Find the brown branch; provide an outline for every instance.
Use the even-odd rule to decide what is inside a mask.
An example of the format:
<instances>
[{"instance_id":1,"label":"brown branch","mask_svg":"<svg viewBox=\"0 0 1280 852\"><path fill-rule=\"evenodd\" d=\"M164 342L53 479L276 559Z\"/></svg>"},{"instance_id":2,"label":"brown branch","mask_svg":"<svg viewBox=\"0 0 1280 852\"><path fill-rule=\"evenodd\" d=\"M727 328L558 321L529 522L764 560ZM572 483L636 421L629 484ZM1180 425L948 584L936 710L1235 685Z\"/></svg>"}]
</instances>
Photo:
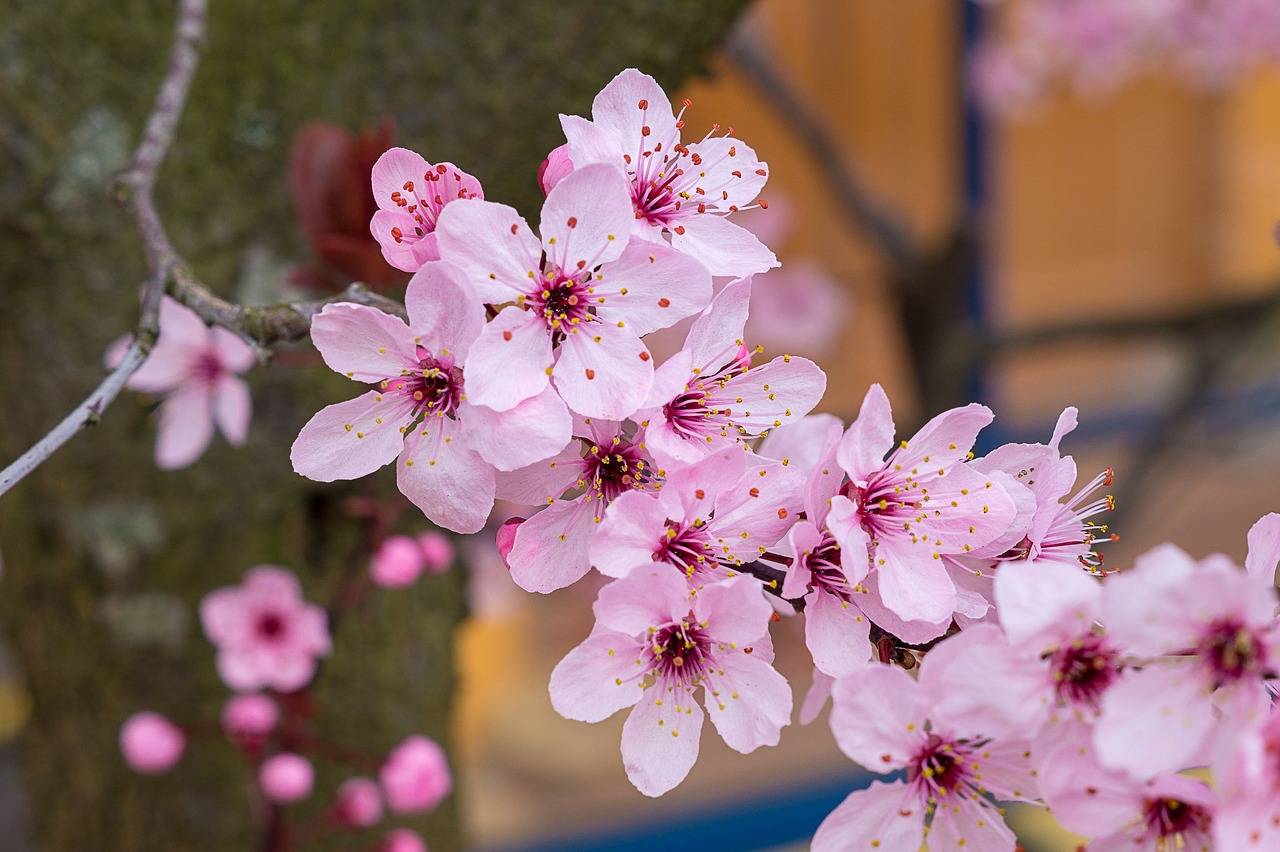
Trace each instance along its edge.
<instances>
[{"instance_id":1,"label":"brown branch","mask_svg":"<svg viewBox=\"0 0 1280 852\"><path fill-rule=\"evenodd\" d=\"M146 247L149 275L143 294L140 316L133 339L119 365L91 394L32 448L0 472L0 494L5 493L84 427L94 423L148 356L158 335L160 300L168 280L181 261L169 242L154 206L152 190L160 166L172 142L198 62L198 43L204 39L206 0L181 0L169 67L145 127L144 133L129 169L117 183L120 197L131 210Z\"/></svg>"}]
</instances>

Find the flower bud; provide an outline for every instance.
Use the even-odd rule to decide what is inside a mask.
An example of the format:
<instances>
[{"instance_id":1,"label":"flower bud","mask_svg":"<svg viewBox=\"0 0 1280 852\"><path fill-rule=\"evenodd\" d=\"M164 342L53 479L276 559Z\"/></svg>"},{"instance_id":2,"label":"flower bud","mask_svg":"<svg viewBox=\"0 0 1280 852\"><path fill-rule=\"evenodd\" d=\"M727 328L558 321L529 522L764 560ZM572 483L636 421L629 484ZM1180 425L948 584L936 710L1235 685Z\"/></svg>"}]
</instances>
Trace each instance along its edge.
<instances>
[{"instance_id":1,"label":"flower bud","mask_svg":"<svg viewBox=\"0 0 1280 852\"><path fill-rule=\"evenodd\" d=\"M277 704L269 696L258 694L238 694L229 698L224 705L220 719L223 730L232 741L243 747L260 747L278 723L280 714Z\"/></svg>"},{"instance_id":2,"label":"flower bud","mask_svg":"<svg viewBox=\"0 0 1280 852\"><path fill-rule=\"evenodd\" d=\"M284 805L295 803L304 799L311 793L314 782L314 771L310 762L302 756L291 753L282 753L265 760L259 772L259 781L265 796L274 803Z\"/></svg>"},{"instance_id":3,"label":"flower bud","mask_svg":"<svg viewBox=\"0 0 1280 852\"><path fill-rule=\"evenodd\" d=\"M391 809L400 812L424 812L432 810L452 791L452 780L445 754L438 744L424 736L410 736L390 753L379 774L386 800Z\"/></svg>"},{"instance_id":4,"label":"flower bud","mask_svg":"<svg viewBox=\"0 0 1280 852\"><path fill-rule=\"evenodd\" d=\"M396 535L387 538L382 544L372 558L369 571L374 583L385 588L395 588L406 587L413 584L422 572L426 561L418 542L408 536Z\"/></svg>"},{"instance_id":5,"label":"flower bud","mask_svg":"<svg viewBox=\"0 0 1280 852\"><path fill-rule=\"evenodd\" d=\"M162 774L173 768L181 757L185 748L186 740L182 731L165 717L157 713L146 711L134 714L125 721L120 730L119 743L126 764L136 772L148 775Z\"/></svg>"},{"instance_id":6,"label":"flower bud","mask_svg":"<svg viewBox=\"0 0 1280 852\"><path fill-rule=\"evenodd\" d=\"M453 564L455 556L453 543L448 536L438 531L432 530L418 536L417 541L425 562L425 571L436 574L443 573Z\"/></svg>"},{"instance_id":7,"label":"flower bud","mask_svg":"<svg viewBox=\"0 0 1280 852\"><path fill-rule=\"evenodd\" d=\"M370 779L362 777L353 777L341 784L336 793L334 808L335 819L341 824L358 827L366 827L376 824L382 817L383 810L381 795L377 783Z\"/></svg>"}]
</instances>

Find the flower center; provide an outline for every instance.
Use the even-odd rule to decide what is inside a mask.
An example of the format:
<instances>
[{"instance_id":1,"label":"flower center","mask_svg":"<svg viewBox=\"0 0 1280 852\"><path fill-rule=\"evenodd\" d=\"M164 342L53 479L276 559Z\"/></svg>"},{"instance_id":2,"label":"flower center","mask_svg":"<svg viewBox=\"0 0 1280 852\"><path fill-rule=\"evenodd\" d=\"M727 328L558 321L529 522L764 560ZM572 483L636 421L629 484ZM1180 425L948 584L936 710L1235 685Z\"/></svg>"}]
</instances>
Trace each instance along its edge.
<instances>
[{"instance_id":1,"label":"flower center","mask_svg":"<svg viewBox=\"0 0 1280 852\"><path fill-rule=\"evenodd\" d=\"M464 383L462 370L456 366L451 356L438 357L418 346L419 363L414 371L406 370L403 376L385 381L383 390L411 398L413 416L444 416L453 417L461 399Z\"/></svg>"},{"instance_id":2,"label":"flower center","mask_svg":"<svg viewBox=\"0 0 1280 852\"><path fill-rule=\"evenodd\" d=\"M563 333L568 329L586 321L594 320L594 316L589 309L590 296L592 289L587 282L591 279L588 273L586 282L557 270L547 273L547 280L544 287L526 298L526 304L535 312L542 316L549 330Z\"/></svg>"},{"instance_id":3,"label":"flower center","mask_svg":"<svg viewBox=\"0 0 1280 852\"><path fill-rule=\"evenodd\" d=\"M655 676L661 679L674 679L694 684L700 682L707 674L711 642L702 629L682 622L657 629L653 635L651 644L652 666ZM688 620L691 624L694 620L691 613Z\"/></svg>"},{"instance_id":4,"label":"flower center","mask_svg":"<svg viewBox=\"0 0 1280 852\"><path fill-rule=\"evenodd\" d=\"M260 614L255 624L255 632L260 639L271 641L279 639L285 631L285 623L278 613L271 612Z\"/></svg>"},{"instance_id":5,"label":"flower center","mask_svg":"<svg viewBox=\"0 0 1280 852\"><path fill-rule=\"evenodd\" d=\"M208 385L213 384L228 373L214 352L206 350L199 353L195 359L191 369L193 378L198 382Z\"/></svg>"},{"instance_id":6,"label":"flower center","mask_svg":"<svg viewBox=\"0 0 1280 852\"><path fill-rule=\"evenodd\" d=\"M1058 699L1069 705L1082 706L1096 709L1102 693L1118 678L1117 654L1104 637L1091 633L1077 637L1072 643L1060 647L1048 655Z\"/></svg>"},{"instance_id":7,"label":"flower center","mask_svg":"<svg viewBox=\"0 0 1280 852\"><path fill-rule=\"evenodd\" d=\"M823 529L821 542L805 558L805 565L811 571L810 588L826 592L835 596L846 602L851 600L852 590L841 567L841 555L839 546L827 530Z\"/></svg>"},{"instance_id":8,"label":"flower center","mask_svg":"<svg viewBox=\"0 0 1280 852\"><path fill-rule=\"evenodd\" d=\"M588 469L594 487L606 503L611 502L627 490L642 489L653 479L653 472L649 462L636 446L618 437L611 447L592 446L589 450L586 459L590 465Z\"/></svg>"},{"instance_id":9,"label":"flower center","mask_svg":"<svg viewBox=\"0 0 1280 852\"><path fill-rule=\"evenodd\" d=\"M665 562L679 568L690 578L712 571L720 566L712 555L714 550L704 524L698 523L687 525L668 519L666 523L666 532L653 556L654 562Z\"/></svg>"},{"instance_id":10,"label":"flower center","mask_svg":"<svg viewBox=\"0 0 1280 852\"><path fill-rule=\"evenodd\" d=\"M856 503L861 526L874 542L887 532L908 534L914 542L917 537L911 530L912 523L918 519L921 503L912 501L909 490L918 490L918 484L910 481L905 484L882 471L877 471L870 476L865 485L846 483L842 490Z\"/></svg>"},{"instance_id":11,"label":"flower center","mask_svg":"<svg viewBox=\"0 0 1280 852\"><path fill-rule=\"evenodd\" d=\"M1213 623L1201 640L1198 650L1200 655L1212 668L1216 686L1222 686L1250 677L1262 677L1268 670L1268 661L1265 646L1257 631L1234 620L1227 620Z\"/></svg>"},{"instance_id":12,"label":"flower center","mask_svg":"<svg viewBox=\"0 0 1280 852\"><path fill-rule=\"evenodd\" d=\"M972 786L968 765L972 757L970 747L964 742L945 739L935 734L930 734L922 749L907 768L908 782L918 788L929 802L936 802L939 798L958 791L967 786Z\"/></svg>"},{"instance_id":13,"label":"flower center","mask_svg":"<svg viewBox=\"0 0 1280 852\"><path fill-rule=\"evenodd\" d=\"M1182 839L1183 835L1204 836L1209 833L1212 814L1208 810L1198 805L1167 797L1144 800L1144 839L1153 837L1161 839L1161 849L1165 839L1172 838Z\"/></svg>"}]
</instances>

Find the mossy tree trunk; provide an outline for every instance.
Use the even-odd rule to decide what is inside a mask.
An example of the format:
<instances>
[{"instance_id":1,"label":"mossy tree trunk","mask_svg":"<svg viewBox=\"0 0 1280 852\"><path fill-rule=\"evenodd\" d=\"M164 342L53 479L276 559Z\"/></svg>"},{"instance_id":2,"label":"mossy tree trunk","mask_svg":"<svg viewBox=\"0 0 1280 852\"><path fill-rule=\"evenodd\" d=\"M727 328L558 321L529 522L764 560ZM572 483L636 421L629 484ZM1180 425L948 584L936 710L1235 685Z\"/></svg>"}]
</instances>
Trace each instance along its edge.
<instances>
[{"instance_id":1,"label":"mossy tree trunk","mask_svg":"<svg viewBox=\"0 0 1280 852\"><path fill-rule=\"evenodd\" d=\"M226 695L194 614L200 597L259 563L276 563L297 570L311 600L330 600L360 530L337 509L345 496L395 493L386 474L358 483L318 486L291 473L287 447L312 411L350 395L344 380L325 371L278 367L253 374L255 413L248 446L234 451L219 440L191 469L161 474L152 463L153 426L139 397L127 393L104 417L0 502L0 622L18 650L35 708L24 743L30 796L42 849L249 849L251 833L241 767L231 746L214 738L196 741L175 774L159 781L132 776L122 767L115 743L119 724L129 713L149 707L179 720L214 719ZM270 260L308 260L285 189L285 163L291 138L306 121L327 120L355 129L393 114L399 142L436 161L451 160L480 177L489 196L537 214L536 167L560 140L557 112L587 113L592 94L623 66L639 65L670 87L700 68L701 58L745 4L745 0L557 0L436 0L426 3L211 0L208 44L171 154L160 174L156 200L175 244L209 285L227 297L255 291ZM0 36L0 463L17 457L100 380L102 350L136 321L136 292L145 274L139 242L124 212L107 201L106 185L128 160L167 62L175 6L158 0L14 2L10 1ZM416 731L447 742L454 681L451 635L464 613L463 578L456 573L403 592L375 595L341 624L316 692L317 721L332 738L376 754ZM453 802L420 823L435 851L464 846ZM322 764L320 790L331 790L342 774Z\"/></svg>"}]
</instances>

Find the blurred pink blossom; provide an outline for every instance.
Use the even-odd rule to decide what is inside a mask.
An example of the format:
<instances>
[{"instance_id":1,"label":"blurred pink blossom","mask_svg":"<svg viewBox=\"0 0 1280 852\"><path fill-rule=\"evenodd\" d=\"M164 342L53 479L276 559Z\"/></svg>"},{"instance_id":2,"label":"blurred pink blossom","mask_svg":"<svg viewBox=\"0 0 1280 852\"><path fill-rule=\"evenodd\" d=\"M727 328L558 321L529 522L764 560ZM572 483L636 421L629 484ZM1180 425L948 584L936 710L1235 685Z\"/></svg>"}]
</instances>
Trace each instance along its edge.
<instances>
[{"instance_id":1,"label":"blurred pink blossom","mask_svg":"<svg viewBox=\"0 0 1280 852\"><path fill-rule=\"evenodd\" d=\"M425 565L425 557L418 541L406 535L397 535L386 538L371 559L369 573L375 584L385 588L407 587L417 580Z\"/></svg>"},{"instance_id":2,"label":"blurred pink blossom","mask_svg":"<svg viewBox=\"0 0 1280 852\"><path fill-rule=\"evenodd\" d=\"M434 529L420 534L417 538L417 543L420 548L424 558L424 569L428 572L435 574L442 573L452 566L455 559L455 552L452 540L449 536Z\"/></svg>"},{"instance_id":3,"label":"blurred pink blossom","mask_svg":"<svg viewBox=\"0 0 1280 852\"><path fill-rule=\"evenodd\" d=\"M237 376L255 365L254 350L225 328L208 328L197 314L166 295L160 307L160 337L144 364L128 379L127 388L165 397L160 405L155 458L157 466L166 470L182 468L194 462L208 447L216 425L230 443L237 446L244 442L252 409L248 384ZM103 355L106 365L113 368L120 363L129 344L128 336L117 339Z\"/></svg>"},{"instance_id":4,"label":"blurred pink blossom","mask_svg":"<svg viewBox=\"0 0 1280 852\"><path fill-rule=\"evenodd\" d=\"M444 752L436 742L422 735L415 735L406 739L392 751L378 773L388 806L396 812L423 812L432 810L452 791L452 778Z\"/></svg>"},{"instance_id":5,"label":"blurred pink blossom","mask_svg":"<svg viewBox=\"0 0 1280 852\"><path fill-rule=\"evenodd\" d=\"M295 691L306 685L315 674L317 659L331 653L331 643L324 609L303 600L296 576L286 569L273 566L260 566L249 571L241 585L221 588L207 594L200 604L200 616L206 635L218 648L217 666L220 675L231 689L244 691L268 688L283 692Z\"/></svg>"},{"instance_id":6,"label":"blurred pink blossom","mask_svg":"<svg viewBox=\"0 0 1280 852\"><path fill-rule=\"evenodd\" d=\"M381 852L428 852L427 845L420 835L410 829L396 829L387 834L380 848Z\"/></svg>"},{"instance_id":7,"label":"blurred pink blossom","mask_svg":"<svg viewBox=\"0 0 1280 852\"><path fill-rule=\"evenodd\" d=\"M314 784L314 770L311 763L306 758L294 753L280 753L264 761L259 772L259 779L264 795L275 804L285 805L298 802L310 795Z\"/></svg>"},{"instance_id":8,"label":"blurred pink blossom","mask_svg":"<svg viewBox=\"0 0 1280 852\"><path fill-rule=\"evenodd\" d=\"M335 795L334 812L335 819L342 824L360 827L367 827L375 824L382 819L383 810L381 794L377 783L371 779L362 777L354 777L347 780L340 785Z\"/></svg>"},{"instance_id":9,"label":"blurred pink blossom","mask_svg":"<svg viewBox=\"0 0 1280 852\"><path fill-rule=\"evenodd\" d=\"M136 772L148 775L163 774L173 768L181 757L185 748L186 738L180 729L162 715L148 710L131 715L122 725L119 736L119 744L126 764Z\"/></svg>"},{"instance_id":10,"label":"blurred pink blossom","mask_svg":"<svg viewBox=\"0 0 1280 852\"><path fill-rule=\"evenodd\" d=\"M243 745L260 745L279 722L280 712L276 703L266 695L254 694L241 694L230 697L224 705L220 719L223 730L231 740Z\"/></svg>"}]
</instances>

